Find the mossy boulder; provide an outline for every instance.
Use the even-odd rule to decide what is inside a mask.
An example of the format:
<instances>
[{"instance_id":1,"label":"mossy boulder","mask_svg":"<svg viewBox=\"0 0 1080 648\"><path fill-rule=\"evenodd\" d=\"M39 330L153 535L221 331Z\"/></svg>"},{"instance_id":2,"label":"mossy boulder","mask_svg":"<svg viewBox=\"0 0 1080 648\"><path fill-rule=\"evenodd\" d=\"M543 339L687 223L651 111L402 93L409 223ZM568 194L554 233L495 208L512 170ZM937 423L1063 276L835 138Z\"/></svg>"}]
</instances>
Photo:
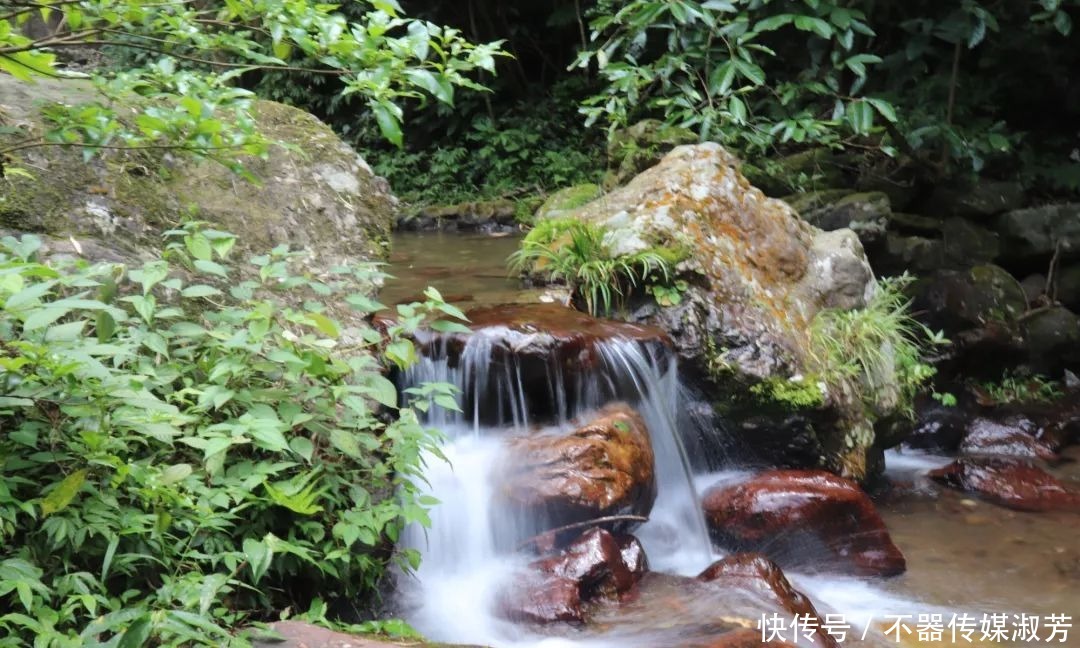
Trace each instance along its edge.
<instances>
[{"instance_id":1,"label":"mossy boulder","mask_svg":"<svg viewBox=\"0 0 1080 648\"><path fill-rule=\"evenodd\" d=\"M240 252L262 252L283 244L305 253L301 261L306 271L318 276L345 262L385 257L397 203L384 180L374 175L369 166L327 126L308 113L276 102L258 101L254 110L260 130L276 144L265 158L247 157L241 161L260 183L247 182L216 163L169 151L107 151L86 162L78 148L46 147L24 149L13 154L12 164L30 171L32 178L14 177L0 183L0 227L11 231L32 232L49 237L87 241L81 248L111 250L132 258L148 258L161 247L161 233L192 217L238 235ZM30 85L0 75L0 117L18 132L0 136L0 144L40 133L44 130L40 110L43 102L78 103L90 98L89 86L79 81L42 80Z\"/></svg>"},{"instance_id":2,"label":"mossy boulder","mask_svg":"<svg viewBox=\"0 0 1080 648\"><path fill-rule=\"evenodd\" d=\"M624 255L664 248L689 252L675 267L687 286L678 304L666 307L646 302L634 311L634 317L667 330L689 374L704 377L703 389L716 395L717 407L733 418L761 412L762 397L774 400L779 416L788 417L793 410L812 410L821 451L811 461L855 478L866 477L871 461L866 455L874 441L869 400L887 409L884 384L875 393L855 394L820 388L811 378L814 368L810 329L816 315L826 309L861 309L876 288L873 276L858 238L849 228L825 232L801 220L787 203L767 197L741 174L738 160L715 143L679 147L627 184L563 216L604 226L610 233L611 250Z\"/></svg>"},{"instance_id":3,"label":"mossy boulder","mask_svg":"<svg viewBox=\"0 0 1080 648\"><path fill-rule=\"evenodd\" d=\"M588 183L586 184L576 185L559 190L549 196L535 213L535 220L538 220L561 217L569 210L578 208L599 197L603 191L599 185Z\"/></svg>"},{"instance_id":4,"label":"mossy boulder","mask_svg":"<svg viewBox=\"0 0 1080 648\"><path fill-rule=\"evenodd\" d=\"M655 119L644 119L626 128L615 131L609 141L607 152L609 171L604 181L604 187L609 189L623 184L639 173L656 164L667 152L680 145L695 143L700 139L692 130L669 125Z\"/></svg>"}]
</instances>

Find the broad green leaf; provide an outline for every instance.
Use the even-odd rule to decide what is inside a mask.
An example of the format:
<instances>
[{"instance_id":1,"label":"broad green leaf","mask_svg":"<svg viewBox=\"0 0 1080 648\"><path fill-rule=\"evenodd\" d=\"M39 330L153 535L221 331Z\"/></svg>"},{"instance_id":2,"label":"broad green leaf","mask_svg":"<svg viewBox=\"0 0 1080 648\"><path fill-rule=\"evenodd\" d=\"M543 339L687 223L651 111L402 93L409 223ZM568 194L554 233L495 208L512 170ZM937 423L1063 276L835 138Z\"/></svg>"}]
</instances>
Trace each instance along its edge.
<instances>
[{"instance_id":1,"label":"broad green leaf","mask_svg":"<svg viewBox=\"0 0 1080 648\"><path fill-rule=\"evenodd\" d=\"M47 516L62 510L70 504L84 483L88 472L85 468L69 475L45 496L41 505L43 515Z\"/></svg>"},{"instance_id":2,"label":"broad green leaf","mask_svg":"<svg viewBox=\"0 0 1080 648\"><path fill-rule=\"evenodd\" d=\"M273 558L273 549L265 542L246 537L243 542L243 550L244 556L252 573L254 582L259 582L271 565Z\"/></svg>"}]
</instances>

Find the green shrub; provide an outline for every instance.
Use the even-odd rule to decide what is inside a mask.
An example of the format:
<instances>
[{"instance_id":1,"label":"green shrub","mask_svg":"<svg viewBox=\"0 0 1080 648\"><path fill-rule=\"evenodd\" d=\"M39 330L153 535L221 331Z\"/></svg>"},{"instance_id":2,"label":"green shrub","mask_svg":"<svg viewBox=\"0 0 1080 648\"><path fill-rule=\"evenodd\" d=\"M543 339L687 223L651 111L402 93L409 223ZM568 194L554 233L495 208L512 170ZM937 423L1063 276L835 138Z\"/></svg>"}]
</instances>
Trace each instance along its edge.
<instances>
[{"instance_id":1,"label":"green shrub","mask_svg":"<svg viewBox=\"0 0 1080 648\"><path fill-rule=\"evenodd\" d=\"M649 289L663 305L672 305L686 286L685 282L672 283L673 273L670 252L648 249L632 254L615 254L610 245L610 232L604 227L570 218L542 220L523 240L520 249L509 258L512 271L535 273L543 276L549 281L566 282L572 292L583 299L587 310L594 315L606 314L622 307L632 291L639 286ZM657 291L655 285L671 289Z\"/></svg>"},{"instance_id":2,"label":"green shrub","mask_svg":"<svg viewBox=\"0 0 1080 648\"><path fill-rule=\"evenodd\" d=\"M379 355L403 365L416 356L404 334L437 312L461 315L431 290L427 302L399 307L400 322L383 335L366 326L343 326L322 305L347 303L361 315L380 308L364 291L379 274L371 265L337 269L337 275L321 281L291 274L292 255L283 247L251 260L245 272L223 261L235 241L230 234L188 227L174 232L163 258L138 267L41 260L36 238L0 240L0 480L0 633L0 646L245 645L246 639L229 628L276 617L282 610L306 611L318 594L349 603L367 598L389 564L416 567L418 554L392 546L406 523L428 523L426 508L435 502L418 493L422 452L435 450L436 435L419 424L416 412L432 398L453 407L449 385L433 385L414 391L415 403L399 405L395 386L383 376Z\"/></svg>"},{"instance_id":3,"label":"green shrub","mask_svg":"<svg viewBox=\"0 0 1080 648\"><path fill-rule=\"evenodd\" d=\"M937 371L927 360L930 347L949 343L938 333L932 332L911 316L910 302L902 291L911 279L905 276L880 280L875 293L864 308L851 310L828 309L820 312L811 324L810 341L810 372L824 381L832 393L862 394L868 408L873 408L880 395L895 388L897 410L912 417L915 395Z\"/></svg>"}]
</instances>

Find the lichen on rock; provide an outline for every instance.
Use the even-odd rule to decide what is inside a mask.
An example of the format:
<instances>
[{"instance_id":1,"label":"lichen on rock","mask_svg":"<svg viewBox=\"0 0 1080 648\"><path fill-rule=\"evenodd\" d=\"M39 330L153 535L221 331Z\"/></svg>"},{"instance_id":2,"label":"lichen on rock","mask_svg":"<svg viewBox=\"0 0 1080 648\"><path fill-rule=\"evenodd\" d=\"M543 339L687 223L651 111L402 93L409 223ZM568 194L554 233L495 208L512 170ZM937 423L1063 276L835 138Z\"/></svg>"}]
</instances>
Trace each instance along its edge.
<instances>
[{"instance_id":1,"label":"lichen on rock","mask_svg":"<svg viewBox=\"0 0 1080 648\"><path fill-rule=\"evenodd\" d=\"M563 215L603 226L617 235L620 252L627 254L658 248L686 249L692 253L675 268L690 284L677 306L639 310L638 316L667 330L688 366L709 378L714 399L727 405L740 402L756 408L762 395L777 391L759 387L756 396L748 391L756 384L790 380L812 373L810 324L822 310L863 308L877 286L857 235L847 228L824 232L801 220L787 203L766 197L741 174L739 161L715 143L677 147L658 164L620 188ZM821 463L840 473L858 478L865 478L873 440L872 422L877 413L865 409L866 395L830 392L824 394L818 434L822 439ZM738 407L725 407L725 414L732 415Z\"/></svg>"}]
</instances>

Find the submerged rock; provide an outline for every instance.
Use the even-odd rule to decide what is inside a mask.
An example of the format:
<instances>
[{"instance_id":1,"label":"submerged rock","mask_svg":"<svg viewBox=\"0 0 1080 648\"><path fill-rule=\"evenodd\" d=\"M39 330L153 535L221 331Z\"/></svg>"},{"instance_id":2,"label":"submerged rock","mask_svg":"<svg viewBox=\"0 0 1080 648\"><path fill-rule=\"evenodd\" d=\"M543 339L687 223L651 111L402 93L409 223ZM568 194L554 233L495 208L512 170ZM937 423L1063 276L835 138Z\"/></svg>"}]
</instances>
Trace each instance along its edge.
<instances>
[{"instance_id":1,"label":"submerged rock","mask_svg":"<svg viewBox=\"0 0 1080 648\"><path fill-rule=\"evenodd\" d=\"M656 484L653 452L645 422L638 413L625 404L611 404L599 411L595 418L566 435L538 434L510 441L504 465L506 469L499 477L502 487L502 500L514 509L525 513L524 517L544 525L540 530L591 520L607 516L629 514L648 517L656 496Z\"/></svg>"},{"instance_id":2,"label":"submerged rock","mask_svg":"<svg viewBox=\"0 0 1080 648\"><path fill-rule=\"evenodd\" d=\"M703 503L706 519L714 539L720 546L740 550L761 551L783 566L835 571L867 576L893 576L905 572L905 558L895 545L869 497L854 482L823 471L773 470L758 475L743 484L717 486L704 494Z\"/></svg>"},{"instance_id":3,"label":"submerged rock","mask_svg":"<svg viewBox=\"0 0 1080 648\"><path fill-rule=\"evenodd\" d=\"M679 353L711 381L718 400L735 400L760 381L806 375L810 364L809 327L816 314L827 308L849 309L863 307L876 287L859 238L847 228L825 233L802 221L786 203L768 198L741 175L738 161L716 144L677 147L656 166L635 177L630 183L568 214L574 218L606 226L612 233L612 247L620 253L634 253L656 247L689 251L689 257L677 266L689 285L678 306L640 310L638 317L669 332ZM820 418L831 423L821 429L827 467L857 478L865 477L873 435L865 401L880 402L885 410L892 386L884 385L880 394L827 393L824 405L838 415Z\"/></svg>"},{"instance_id":4,"label":"submerged rock","mask_svg":"<svg viewBox=\"0 0 1080 648\"><path fill-rule=\"evenodd\" d=\"M633 556L634 564L629 564L624 560L624 547L641 545L628 536L617 538L606 530L593 528L583 534L560 553L533 562L499 593L497 611L502 618L533 623L569 622L584 623L588 614L584 604L607 600L616 600L632 590L645 571L643 553L639 560Z\"/></svg>"},{"instance_id":5,"label":"submerged rock","mask_svg":"<svg viewBox=\"0 0 1080 648\"><path fill-rule=\"evenodd\" d=\"M930 472L929 476L940 483L965 492L975 493L990 501L1008 508L1024 511L1063 511L1080 512L1080 491L1069 487L1036 465L1027 461L1015 459L964 457L945 467Z\"/></svg>"},{"instance_id":6,"label":"submerged rock","mask_svg":"<svg viewBox=\"0 0 1080 648\"><path fill-rule=\"evenodd\" d=\"M529 570L517 576L514 583L499 593L497 603L496 613L501 617L514 622L541 624L558 622L585 623L585 611L581 601L580 590L577 583L570 579L540 572Z\"/></svg>"},{"instance_id":7,"label":"submerged rock","mask_svg":"<svg viewBox=\"0 0 1080 648\"><path fill-rule=\"evenodd\" d=\"M749 553L740 553L728 556L715 562L703 571L697 578L702 581L712 583L724 588L741 589L750 591L777 605L792 617L798 616L818 624L818 630L814 636L816 645L832 648L838 645L835 639L819 629L821 618L811 601L802 593L794 589L778 565L761 554ZM757 632L757 638L761 640L761 633Z\"/></svg>"}]
</instances>

